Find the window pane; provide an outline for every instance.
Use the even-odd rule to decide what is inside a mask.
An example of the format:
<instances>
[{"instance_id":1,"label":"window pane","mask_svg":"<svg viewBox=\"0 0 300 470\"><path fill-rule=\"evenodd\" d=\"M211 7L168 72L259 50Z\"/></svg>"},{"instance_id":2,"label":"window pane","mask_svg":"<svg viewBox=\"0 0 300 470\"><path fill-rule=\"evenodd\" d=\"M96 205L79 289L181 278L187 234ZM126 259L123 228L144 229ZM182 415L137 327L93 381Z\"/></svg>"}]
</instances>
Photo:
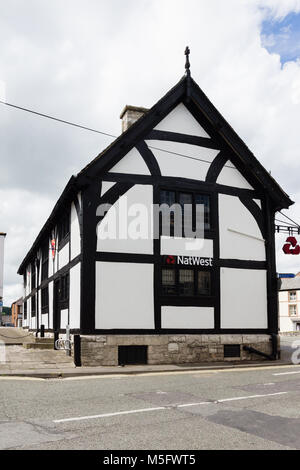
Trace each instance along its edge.
<instances>
[{"instance_id":1,"label":"window pane","mask_svg":"<svg viewBox=\"0 0 300 470\"><path fill-rule=\"evenodd\" d=\"M293 316L297 315L297 305L289 305L289 311L290 315L295 315Z\"/></svg>"},{"instance_id":2,"label":"window pane","mask_svg":"<svg viewBox=\"0 0 300 470\"><path fill-rule=\"evenodd\" d=\"M186 193L180 193L179 196L179 202L181 206L182 210L182 216L183 226L184 230L182 234L189 233L188 231L192 232L193 228L193 211L192 207L186 207L186 205L192 206L193 202L193 198L192 194ZM185 226L184 224L186 224L186 228Z\"/></svg>"},{"instance_id":3,"label":"window pane","mask_svg":"<svg viewBox=\"0 0 300 470\"><path fill-rule=\"evenodd\" d=\"M206 230L210 229L210 199L208 195L204 195L198 194L195 197L195 204L203 204L204 206L204 227Z\"/></svg>"},{"instance_id":4,"label":"window pane","mask_svg":"<svg viewBox=\"0 0 300 470\"><path fill-rule=\"evenodd\" d=\"M175 270L173 269L162 269L162 287L163 295L172 295L176 294L175 275Z\"/></svg>"},{"instance_id":5,"label":"window pane","mask_svg":"<svg viewBox=\"0 0 300 470\"><path fill-rule=\"evenodd\" d=\"M188 296L193 296L194 294L194 271L192 270L179 270L179 295Z\"/></svg>"},{"instance_id":6,"label":"window pane","mask_svg":"<svg viewBox=\"0 0 300 470\"><path fill-rule=\"evenodd\" d=\"M197 293L200 295L210 295L210 272L206 271L199 271L198 274L198 280Z\"/></svg>"},{"instance_id":7,"label":"window pane","mask_svg":"<svg viewBox=\"0 0 300 470\"><path fill-rule=\"evenodd\" d=\"M171 212L169 218L162 217L162 224L161 231L162 235L171 236L175 235L174 234L174 212ZM173 191L162 190L160 193L160 204L165 204L170 207L174 204L175 204L175 192Z\"/></svg>"},{"instance_id":8,"label":"window pane","mask_svg":"<svg viewBox=\"0 0 300 470\"><path fill-rule=\"evenodd\" d=\"M170 206L175 203L175 192L173 191L162 190L160 193L160 203L162 204L166 204Z\"/></svg>"}]
</instances>

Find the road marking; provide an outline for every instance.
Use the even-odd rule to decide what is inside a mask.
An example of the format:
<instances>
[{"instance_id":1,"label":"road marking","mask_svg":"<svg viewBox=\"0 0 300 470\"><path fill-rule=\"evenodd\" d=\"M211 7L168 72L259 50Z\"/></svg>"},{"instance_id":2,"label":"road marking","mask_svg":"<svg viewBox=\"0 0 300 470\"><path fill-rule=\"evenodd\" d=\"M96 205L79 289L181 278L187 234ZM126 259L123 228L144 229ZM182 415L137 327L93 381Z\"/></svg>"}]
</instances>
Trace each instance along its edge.
<instances>
[{"instance_id":1,"label":"road marking","mask_svg":"<svg viewBox=\"0 0 300 470\"><path fill-rule=\"evenodd\" d=\"M259 394L250 396L236 397L223 399L217 400L216 399L215 403L230 402L228 401L242 400L249 399L266 397L280 395L286 394L289 392L275 392L277 393L263 394Z\"/></svg>"},{"instance_id":2,"label":"road marking","mask_svg":"<svg viewBox=\"0 0 300 470\"><path fill-rule=\"evenodd\" d=\"M163 410L167 408L165 407L155 407L157 408L152 408L140 409L125 411L109 413L87 416L71 418L62 419L58 420L53 420L54 423L58 423L65 422L75 421L100 418L116 416L120 415L124 415L136 413L148 412L152 411Z\"/></svg>"},{"instance_id":3,"label":"road marking","mask_svg":"<svg viewBox=\"0 0 300 470\"><path fill-rule=\"evenodd\" d=\"M226 402L231 401L243 400L256 398L260 398L279 395L287 394L289 392L276 392L278 393L265 394L261 394L249 396L236 397L221 399L213 401L207 401L191 403L181 404L171 404L159 407L152 408L148 408L132 410L116 412L94 415L84 416L80 417L68 418L53 420L54 423L58 423L78 421L84 420L101 418L132 414L147 412L167 410L177 408L189 407L202 405L209 404L214 404Z\"/></svg>"},{"instance_id":4,"label":"road marking","mask_svg":"<svg viewBox=\"0 0 300 470\"><path fill-rule=\"evenodd\" d=\"M293 371L291 372L276 373L272 374L275 376L288 375L295 374L299 374L300 372L300 371Z\"/></svg>"}]
</instances>

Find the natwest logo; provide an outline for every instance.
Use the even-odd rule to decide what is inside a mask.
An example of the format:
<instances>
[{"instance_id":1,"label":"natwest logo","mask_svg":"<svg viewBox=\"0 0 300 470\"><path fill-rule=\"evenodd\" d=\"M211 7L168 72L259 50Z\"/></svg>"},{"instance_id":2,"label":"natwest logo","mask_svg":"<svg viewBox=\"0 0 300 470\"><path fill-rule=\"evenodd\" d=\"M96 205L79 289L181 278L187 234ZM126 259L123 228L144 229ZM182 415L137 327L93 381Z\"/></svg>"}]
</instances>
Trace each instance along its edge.
<instances>
[{"instance_id":1,"label":"natwest logo","mask_svg":"<svg viewBox=\"0 0 300 470\"><path fill-rule=\"evenodd\" d=\"M176 264L176 260L174 256L170 255L169 254L166 258L166 264Z\"/></svg>"},{"instance_id":2,"label":"natwest logo","mask_svg":"<svg viewBox=\"0 0 300 470\"><path fill-rule=\"evenodd\" d=\"M283 252L286 254L300 255L300 247L295 237L293 236L289 236L286 240L286 242L283 247Z\"/></svg>"},{"instance_id":3,"label":"natwest logo","mask_svg":"<svg viewBox=\"0 0 300 470\"><path fill-rule=\"evenodd\" d=\"M173 265L177 264L178 265L202 266L203 267L212 267L213 265L213 259L208 257L188 256L180 256L168 255L164 257L164 261L166 264Z\"/></svg>"}]
</instances>

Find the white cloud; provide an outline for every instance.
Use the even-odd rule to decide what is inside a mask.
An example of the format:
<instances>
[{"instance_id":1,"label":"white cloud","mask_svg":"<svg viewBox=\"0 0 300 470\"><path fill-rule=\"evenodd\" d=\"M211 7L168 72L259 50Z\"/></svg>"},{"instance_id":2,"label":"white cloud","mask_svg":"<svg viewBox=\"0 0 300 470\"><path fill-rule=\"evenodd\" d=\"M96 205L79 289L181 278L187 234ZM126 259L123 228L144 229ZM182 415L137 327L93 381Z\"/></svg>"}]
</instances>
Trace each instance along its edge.
<instances>
[{"instance_id":1,"label":"white cloud","mask_svg":"<svg viewBox=\"0 0 300 470\"><path fill-rule=\"evenodd\" d=\"M265 166L299 204L298 179L299 170L300 62L290 62L281 67L280 56L267 52L261 37L261 24L264 19L281 19L291 11L300 12L300 0L191 0L187 2L182 0L110 0L66 0L49 2L12 0L3 4L0 25L1 56L0 61L1 80L5 83L7 100L114 134L120 133L119 114L125 103L150 107L181 78L184 72L184 49L187 44L191 47L191 65L192 75L215 105ZM0 185L1 222L0 229L8 232L5 257L5 302L11 302L20 290L16 270L34 239L71 174L77 172L112 140L0 106L0 156L1 162ZM279 270L296 270L298 259L278 255ZM296 220L300 220L300 212L298 203L293 209ZM24 212L23 199L28 207Z\"/></svg>"}]
</instances>

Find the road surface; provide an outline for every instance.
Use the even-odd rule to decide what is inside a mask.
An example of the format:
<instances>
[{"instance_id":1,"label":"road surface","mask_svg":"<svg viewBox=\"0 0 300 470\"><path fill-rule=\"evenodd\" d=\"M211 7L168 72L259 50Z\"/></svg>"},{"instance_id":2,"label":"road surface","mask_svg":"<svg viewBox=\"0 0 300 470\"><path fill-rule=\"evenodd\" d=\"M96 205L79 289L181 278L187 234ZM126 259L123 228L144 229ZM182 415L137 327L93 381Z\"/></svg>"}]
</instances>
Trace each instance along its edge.
<instances>
[{"instance_id":1,"label":"road surface","mask_svg":"<svg viewBox=\"0 0 300 470\"><path fill-rule=\"evenodd\" d=\"M106 376L90 378L48 379L24 379L0 378L1 395L0 410L0 449L147 449L151 450L210 449L300 449L300 366L295 366L209 371L190 371L174 373Z\"/></svg>"}]
</instances>

